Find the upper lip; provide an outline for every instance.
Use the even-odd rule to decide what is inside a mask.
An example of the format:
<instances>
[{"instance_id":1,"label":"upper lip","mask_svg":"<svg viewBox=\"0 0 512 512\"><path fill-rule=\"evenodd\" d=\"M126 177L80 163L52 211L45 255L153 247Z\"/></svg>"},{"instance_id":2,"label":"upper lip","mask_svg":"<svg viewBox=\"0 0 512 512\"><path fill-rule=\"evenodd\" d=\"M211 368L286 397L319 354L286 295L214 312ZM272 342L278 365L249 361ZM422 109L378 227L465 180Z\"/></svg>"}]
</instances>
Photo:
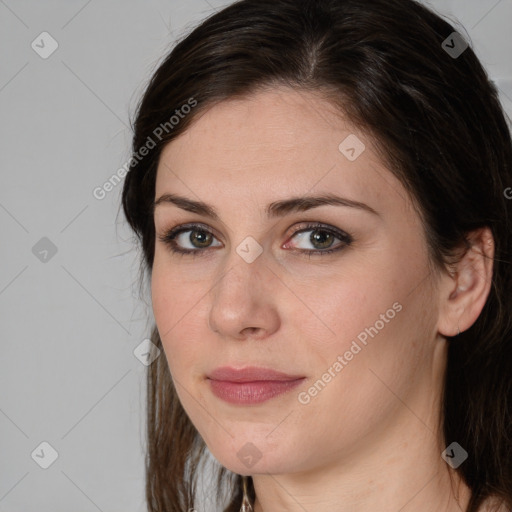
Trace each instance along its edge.
<instances>
[{"instance_id":1,"label":"upper lip","mask_svg":"<svg viewBox=\"0 0 512 512\"><path fill-rule=\"evenodd\" d=\"M290 381L299 379L305 377L300 375L292 375L288 374L268 368L251 366L239 369L228 367L220 367L214 370L207 375L207 378L214 380L234 382L274 381Z\"/></svg>"}]
</instances>

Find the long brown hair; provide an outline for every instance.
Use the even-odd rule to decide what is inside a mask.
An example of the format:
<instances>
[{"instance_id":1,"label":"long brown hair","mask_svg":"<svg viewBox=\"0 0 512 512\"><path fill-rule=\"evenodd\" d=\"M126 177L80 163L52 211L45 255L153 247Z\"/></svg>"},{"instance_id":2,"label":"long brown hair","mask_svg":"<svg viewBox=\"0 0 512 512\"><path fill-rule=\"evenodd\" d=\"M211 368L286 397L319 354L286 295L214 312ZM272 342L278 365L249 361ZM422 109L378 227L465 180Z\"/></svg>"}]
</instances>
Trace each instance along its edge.
<instances>
[{"instance_id":1,"label":"long brown hair","mask_svg":"<svg viewBox=\"0 0 512 512\"><path fill-rule=\"evenodd\" d=\"M470 46L457 56L448 49L463 49L461 39L453 40L454 26L413 0L241 0L210 16L172 49L153 75L140 102L133 126L132 164L124 183L122 204L126 218L142 244L142 270L151 273L154 255L155 235L152 205L154 201L156 170L162 148L185 130L202 111L225 99L250 95L260 88L283 84L296 89L321 93L350 118L351 122L377 141L380 154L420 207L432 260L439 268L449 262L455 248L465 243L465 234L474 229L488 225L496 241L492 288L482 313L470 329L449 340L443 403L443 434L448 443L456 440L470 455L457 470L473 492L467 511L476 512L486 498L494 494L512 508L512 392L510 370L512 358L512 231L510 206L503 192L512 186L512 147L510 133L496 90ZM165 357L158 357L147 370L147 428L146 495L150 512L183 512L193 507L197 473L205 456L205 445L179 402ZM220 467L218 475L218 497L226 483L229 494L225 512L238 512L241 502L241 477ZM162 344L155 326L151 339L162 350ZM254 488L249 478L249 491L254 500Z\"/></svg>"}]
</instances>

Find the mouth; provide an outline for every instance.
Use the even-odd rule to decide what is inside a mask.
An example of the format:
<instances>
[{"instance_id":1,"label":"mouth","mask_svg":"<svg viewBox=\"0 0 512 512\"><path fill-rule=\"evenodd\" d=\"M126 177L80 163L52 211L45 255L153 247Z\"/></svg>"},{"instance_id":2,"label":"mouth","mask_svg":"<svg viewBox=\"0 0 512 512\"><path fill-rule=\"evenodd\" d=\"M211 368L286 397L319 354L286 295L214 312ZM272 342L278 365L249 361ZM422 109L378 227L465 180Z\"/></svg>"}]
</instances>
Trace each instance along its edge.
<instances>
[{"instance_id":1,"label":"mouth","mask_svg":"<svg viewBox=\"0 0 512 512\"><path fill-rule=\"evenodd\" d=\"M214 395L228 403L242 405L259 404L290 391L301 383L306 377L297 375L291 375L268 368L252 367L248 367L241 369L237 369L229 367L222 367L215 370L207 376L210 388Z\"/></svg>"}]
</instances>

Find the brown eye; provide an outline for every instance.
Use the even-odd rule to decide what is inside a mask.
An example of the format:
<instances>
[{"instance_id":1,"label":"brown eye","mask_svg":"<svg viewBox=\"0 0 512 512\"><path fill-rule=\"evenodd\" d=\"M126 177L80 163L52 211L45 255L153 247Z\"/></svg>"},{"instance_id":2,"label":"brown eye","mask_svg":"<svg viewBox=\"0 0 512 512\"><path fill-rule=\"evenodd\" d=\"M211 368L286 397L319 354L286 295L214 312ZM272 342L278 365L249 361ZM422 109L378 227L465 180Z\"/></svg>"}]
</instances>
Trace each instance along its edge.
<instances>
[{"instance_id":1,"label":"brown eye","mask_svg":"<svg viewBox=\"0 0 512 512\"><path fill-rule=\"evenodd\" d=\"M315 230L311 232L310 239L311 243L319 245L315 246L320 249L325 249L330 247L335 239L334 235L324 230Z\"/></svg>"},{"instance_id":2,"label":"brown eye","mask_svg":"<svg viewBox=\"0 0 512 512\"><path fill-rule=\"evenodd\" d=\"M293 247L311 255L315 254L324 255L340 250L349 245L353 242L352 237L346 233L333 227L329 227L319 224L307 225L304 229L300 229L294 233L290 240L297 239L305 245L310 244L313 249L306 247L298 247L294 241ZM340 243L333 247L336 239L340 240Z\"/></svg>"},{"instance_id":3,"label":"brown eye","mask_svg":"<svg viewBox=\"0 0 512 512\"><path fill-rule=\"evenodd\" d=\"M213 238L212 234L208 232L200 230L190 230L189 240L191 244L199 248L203 248L207 247L211 242Z\"/></svg>"},{"instance_id":4,"label":"brown eye","mask_svg":"<svg viewBox=\"0 0 512 512\"><path fill-rule=\"evenodd\" d=\"M201 225L194 224L176 227L165 234L158 236L158 239L170 247L170 250L174 253L193 256L206 254L210 248L222 246L220 242L218 244L212 245L216 238L208 229ZM320 255L324 255L338 251L351 244L353 240L350 235L331 226L327 227L322 224L308 225L297 231L292 235L291 239L299 239L299 241L307 241L313 248L299 248L293 245L292 248L297 249L302 253L310 255L316 254ZM333 247L336 239L341 242Z\"/></svg>"},{"instance_id":5,"label":"brown eye","mask_svg":"<svg viewBox=\"0 0 512 512\"><path fill-rule=\"evenodd\" d=\"M171 251L175 253L198 255L204 254L209 247L215 247L221 245L220 243L214 246L212 242L215 238L212 233L200 225L185 225L171 230L163 235L158 236L158 239L170 247Z\"/></svg>"}]
</instances>

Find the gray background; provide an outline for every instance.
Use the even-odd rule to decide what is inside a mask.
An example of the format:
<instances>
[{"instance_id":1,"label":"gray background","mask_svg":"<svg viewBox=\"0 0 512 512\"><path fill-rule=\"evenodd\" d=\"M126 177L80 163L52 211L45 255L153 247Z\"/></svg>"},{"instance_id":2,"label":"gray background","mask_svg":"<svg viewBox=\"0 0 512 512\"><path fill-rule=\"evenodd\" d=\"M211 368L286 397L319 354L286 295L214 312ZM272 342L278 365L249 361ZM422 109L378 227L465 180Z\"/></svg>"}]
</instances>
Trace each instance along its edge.
<instances>
[{"instance_id":1,"label":"gray background","mask_svg":"<svg viewBox=\"0 0 512 512\"><path fill-rule=\"evenodd\" d=\"M128 121L150 75L175 40L229 0L73 1L0 0L0 217L1 235L0 296L1 334L0 384L0 512L31 511L118 511L135 512L144 511L144 420L145 366L133 353L148 334L152 319L149 294L141 302L138 295L138 255L130 232L118 212L122 182L100 200L92 194L128 160L131 135ZM476 51L500 89L504 108L512 115L512 0L440 0L429 3L439 12L461 21ZM47 31L58 44L56 51L44 60L31 46L34 40L40 53L51 49L51 41L40 33ZM49 443L59 456L46 470L39 465L51 462L51 450L43 442ZM207 489L200 510L212 510Z\"/></svg>"}]
</instances>

